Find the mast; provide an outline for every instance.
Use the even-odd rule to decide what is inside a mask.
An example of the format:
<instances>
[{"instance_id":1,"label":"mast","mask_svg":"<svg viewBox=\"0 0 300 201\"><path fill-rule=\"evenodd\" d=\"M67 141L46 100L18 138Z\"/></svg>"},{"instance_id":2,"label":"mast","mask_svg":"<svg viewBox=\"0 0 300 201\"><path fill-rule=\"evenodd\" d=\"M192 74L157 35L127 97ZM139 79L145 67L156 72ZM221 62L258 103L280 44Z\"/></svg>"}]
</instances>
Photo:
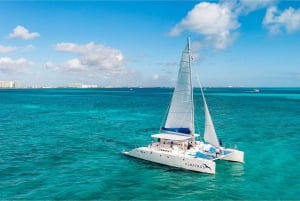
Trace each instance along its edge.
<instances>
[{"instance_id":1,"label":"mast","mask_svg":"<svg viewBox=\"0 0 300 201\"><path fill-rule=\"evenodd\" d=\"M192 59L191 55L190 42L190 37L187 38L188 48L189 61L190 75L191 84L190 82L191 97L192 111L192 139L193 145L195 141L195 135L194 137L195 130L194 113L194 109L193 92L192 75L192 69L191 65Z\"/></svg>"}]
</instances>

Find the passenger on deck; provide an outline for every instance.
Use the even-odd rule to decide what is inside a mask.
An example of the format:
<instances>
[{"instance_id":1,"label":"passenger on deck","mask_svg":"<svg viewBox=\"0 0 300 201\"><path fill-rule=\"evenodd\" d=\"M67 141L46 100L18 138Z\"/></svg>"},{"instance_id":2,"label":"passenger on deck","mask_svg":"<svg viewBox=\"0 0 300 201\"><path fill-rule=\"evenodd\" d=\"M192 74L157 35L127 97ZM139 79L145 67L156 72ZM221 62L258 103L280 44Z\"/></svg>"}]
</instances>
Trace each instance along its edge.
<instances>
[{"instance_id":1,"label":"passenger on deck","mask_svg":"<svg viewBox=\"0 0 300 201\"><path fill-rule=\"evenodd\" d=\"M219 139L219 143L221 147L222 145L222 139Z\"/></svg>"},{"instance_id":2,"label":"passenger on deck","mask_svg":"<svg viewBox=\"0 0 300 201\"><path fill-rule=\"evenodd\" d=\"M220 149L218 147L216 150L216 158L217 158L219 154L220 156Z\"/></svg>"},{"instance_id":3,"label":"passenger on deck","mask_svg":"<svg viewBox=\"0 0 300 201\"><path fill-rule=\"evenodd\" d=\"M188 144L187 148L188 150L192 147L192 143L189 141L188 140Z\"/></svg>"},{"instance_id":4,"label":"passenger on deck","mask_svg":"<svg viewBox=\"0 0 300 201\"><path fill-rule=\"evenodd\" d=\"M173 148L173 141L170 142L170 147Z\"/></svg>"}]
</instances>

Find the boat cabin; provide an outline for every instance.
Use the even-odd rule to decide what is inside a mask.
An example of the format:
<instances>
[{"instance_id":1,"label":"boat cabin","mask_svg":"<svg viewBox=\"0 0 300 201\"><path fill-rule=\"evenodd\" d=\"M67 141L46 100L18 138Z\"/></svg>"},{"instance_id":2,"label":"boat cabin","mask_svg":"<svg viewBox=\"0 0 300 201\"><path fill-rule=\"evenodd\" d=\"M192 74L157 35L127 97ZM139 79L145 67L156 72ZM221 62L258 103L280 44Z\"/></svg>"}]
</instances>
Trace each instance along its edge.
<instances>
[{"instance_id":1,"label":"boat cabin","mask_svg":"<svg viewBox=\"0 0 300 201\"><path fill-rule=\"evenodd\" d=\"M180 135L164 133L158 133L160 134L155 134L151 136L152 138L153 145L160 147L166 147L171 148L176 147L180 149L186 150L191 148L193 146L193 136L189 135L189 136ZM200 135L196 134L194 136L198 137Z\"/></svg>"}]
</instances>

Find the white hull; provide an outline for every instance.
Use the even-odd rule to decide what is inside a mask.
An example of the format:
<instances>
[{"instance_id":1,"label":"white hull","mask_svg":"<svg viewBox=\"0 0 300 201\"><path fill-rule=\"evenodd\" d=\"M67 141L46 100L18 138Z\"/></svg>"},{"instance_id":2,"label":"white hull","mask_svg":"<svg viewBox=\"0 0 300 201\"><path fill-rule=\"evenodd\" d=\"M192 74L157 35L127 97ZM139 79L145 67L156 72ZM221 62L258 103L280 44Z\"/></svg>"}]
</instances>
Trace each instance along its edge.
<instances>
[{"instance_id":1,"label":"white hull","mask_svg":"<svg viewBox=\"0 0 300 201\"><path fill-rule=\"evenodd\" d=\"M124 154L137 158L157 163L174 167L176 167L203 173L215 174L215 162L212 160L204 159L200 158L196 158L185 153L179 153L176 151L166 151L168 150L162 151L158 150L149 148L150 147L141 147L132 150L128 152L123 152Z\"/></svg>"},{"instance_id":2,"label":"white hull","mask_svg":"<svg viewBox=\"0 0 300 201\"><path fill-rule=\"evenodd\" d=\"M244 153L245 152L234 149L225 149L225 151L228 151L232 153L226 155L222 157L221 155L220 159L222 160L226 160L228 161L237 162L244 163Z\"/></svg>"}]
</instances>

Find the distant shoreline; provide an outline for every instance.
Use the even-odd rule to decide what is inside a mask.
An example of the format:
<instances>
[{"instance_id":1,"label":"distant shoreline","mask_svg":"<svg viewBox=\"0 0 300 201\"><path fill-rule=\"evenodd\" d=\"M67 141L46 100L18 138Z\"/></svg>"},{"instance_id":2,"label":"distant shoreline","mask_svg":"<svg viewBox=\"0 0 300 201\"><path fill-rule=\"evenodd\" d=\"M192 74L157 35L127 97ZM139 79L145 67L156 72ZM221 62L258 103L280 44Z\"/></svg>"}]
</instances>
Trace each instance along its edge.
<instances>
[{"instance_id":1,"label":"distant shoreline","mask_svg":"<svg viewBox=\"0 0 300 201\"><path fill-rule=\"evenodd\" d=\"M30 90L39 89L37 90L43 89L47 90L48 89L84 89L88 90L95 89L126 89L130 90L139 89L174 89L174 87L93 87L89 88L71 87L26 87L22 88L0 88L0 90ZM203 89L228 89L228 90L232 89L232 90L236 89L255 90L252 92L260 92L260 90L267 89L300 89L300 85L299 87L282 87L278 86L280 87L203 87ZM200 87L193 87L196 89L200 89Z\"/></svg>"}]
</instances>

